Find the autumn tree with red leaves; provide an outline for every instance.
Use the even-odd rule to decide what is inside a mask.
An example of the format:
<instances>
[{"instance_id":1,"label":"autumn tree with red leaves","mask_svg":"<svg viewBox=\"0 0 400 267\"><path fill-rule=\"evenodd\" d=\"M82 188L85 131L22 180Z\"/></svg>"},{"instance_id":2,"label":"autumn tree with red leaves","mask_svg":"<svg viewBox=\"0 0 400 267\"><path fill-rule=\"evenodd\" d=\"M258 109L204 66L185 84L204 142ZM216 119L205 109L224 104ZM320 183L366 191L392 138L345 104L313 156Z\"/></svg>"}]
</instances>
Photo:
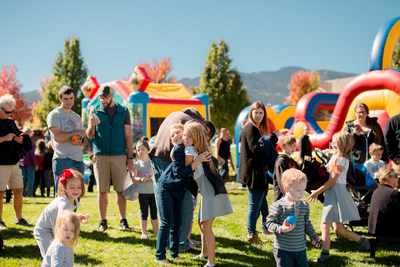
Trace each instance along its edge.
<instances>
[{"instance_id":1,"label":"autumn tree with red leaves","mask_svg":"<svg viewBox=\"0 0 400 267\"><path fill-rule=\"evenodd\" d=\"M12 95L16 101L16 105L14 111L13 119L21 126L28 120L32 119L32 110L27 101L23 100L22 94L20 94L20 89L23 85L17 80L16 75L17 69L14 65L10 66L6 65L1 67L0 72L0 96L4 95L8 93Z\"/></svg>"},{"instance_id":2,"label":"autumn tree with red leaves","mask_svg":"<svg viewBox=\"0 0 400 267\"><path fill-rule=\"evenodd\" d=\"M142 67L145 69L145 70L150 79L155 83L177 83L176 77L174 76L168 77L173 67L171 63L171 58L169 57L165 57L167 58L164 58L159 61L154 58L153 57L153 61L151 65L147 62L145 62L138 65Z\"/></svg>"},{"instance_id":3,"label":"autumn tree with red leaves","mask_svg":"<svg viewBox=\"0 0 400 267\"><path fill-rule=\"evenodd\" d=\"M318 89L321 83L320 76L318 72L314 70L310 72L311 71L305 71L301 70L301 71L294 73L291 78L291 82L287 85L290 92L286 102L288 104L296 105L302 96L306 94L314 91Z\"/></svg>"}]
</instances>

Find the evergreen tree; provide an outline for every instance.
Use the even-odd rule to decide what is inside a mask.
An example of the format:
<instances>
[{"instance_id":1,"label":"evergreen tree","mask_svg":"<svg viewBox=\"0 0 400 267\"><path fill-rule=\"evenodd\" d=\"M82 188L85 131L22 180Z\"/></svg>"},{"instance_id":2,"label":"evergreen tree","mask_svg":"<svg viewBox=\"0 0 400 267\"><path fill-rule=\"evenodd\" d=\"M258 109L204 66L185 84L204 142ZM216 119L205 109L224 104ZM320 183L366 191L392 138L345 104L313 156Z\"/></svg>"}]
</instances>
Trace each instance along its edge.
<instances>
[{"instance_id":1,"label":"evergreen tree","mask_svg":"<svg viewBox=\"0 0 400 267\"><path fill-rule=\"evenodd\" d=\"M58 93L61 86L68 85L74 89L75 95L75 103L72 110L79 114L81 113L81 99L84 97L80 90L81 85L84 83L88 73L87 67L84 65L84 61L80 51L79 39L76 37L65 40L63 53L59 52L57 59L55 60L52 73L53 75L45 86L42 86L43 95L43 99L38 109L33 111L39 119L42 126L46 125L47 114L60 105Z\"/></svg>"},{"instance_id":2,"label":"evergreen tree","mask_svg":"<svg viewBox=\"0 0 400 267\"><path fill-rule=\"evenodd\" d=\"M249 104L249 100L246 89L242 87L241 75L235 70L229 68L232 61L228 56L229 48L223 40L219 40L218 43L213 42L209 51L206 57L206 63L201 78L199 88L190 87L194 93L205 93L209 95L210 99L210 106L211 120L217 128L227 128L233 134L234 124L240 111Z\"/></svg>"},{"instance_id":3,"label":"evergreen tree","mask_svg":"<svg viewBox=\"0 0 400 267\"><path fill-rule=\"evenodd\" d=\"M395 69L400 69L400 43L398 42L397 42L394 49L392 57L392 68Z\"/></svg>"}]
</instances>

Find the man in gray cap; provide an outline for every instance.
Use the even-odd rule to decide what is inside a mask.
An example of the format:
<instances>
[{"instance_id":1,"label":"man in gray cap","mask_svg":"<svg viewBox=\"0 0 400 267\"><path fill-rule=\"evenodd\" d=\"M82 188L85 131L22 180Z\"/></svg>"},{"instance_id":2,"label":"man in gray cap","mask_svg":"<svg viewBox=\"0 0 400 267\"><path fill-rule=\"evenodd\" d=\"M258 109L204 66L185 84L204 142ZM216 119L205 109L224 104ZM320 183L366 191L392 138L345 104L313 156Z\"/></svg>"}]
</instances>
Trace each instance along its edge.
<instances>
[{"instance_id":1,"label":"man in gray cap","mask_svg":"<svg viewBox=\"0 0 400 267\"><path fill-rule=\"evenodd\" d=\"M120 229L130 231L126 217L126 200L122 193L127 173L127 169L132 170L133 164L133 140L131 132L129 109L113 101L114 94L112 86L104 85L99 90L100 104L96 105L92 110L88 125L87 131L86 131L88 138L93 139L93 166L98 192L98 205L100 216L100 222L98 231L103 232L108 228L106 216L108 201L108 192L111 176L113 186L116 193L116 200L120 217Z\"/></svg>"}]
</instances>

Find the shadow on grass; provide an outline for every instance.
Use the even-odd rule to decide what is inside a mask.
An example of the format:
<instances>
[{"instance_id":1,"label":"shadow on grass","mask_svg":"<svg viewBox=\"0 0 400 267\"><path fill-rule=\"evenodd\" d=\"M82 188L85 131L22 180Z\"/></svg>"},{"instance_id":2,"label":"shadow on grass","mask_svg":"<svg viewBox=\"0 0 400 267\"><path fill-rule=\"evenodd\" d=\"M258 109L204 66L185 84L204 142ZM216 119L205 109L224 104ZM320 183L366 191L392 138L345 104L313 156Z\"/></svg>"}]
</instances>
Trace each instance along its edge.
<instances>
[{"instance_id":1,"label":"shadow on grass","mask_svg":"<svg viewBox=\"0 0 400 267\"><path fill-rule=\"evenodd\" d=\"M24 229L19 228L15 228L9 227L8 228L1 231L1 232L3 236L5 244L6 242L7 241L5 240L13 238L11 239L19 238L17 239L33 238L33 226L29 227L24 227Z\"/></svg>"},{"instance_id":2,"label":"shadow on grass","mask_svg":"<svg viewBox=\"0 0 400 267\"><path fill-rule=\"evenodd\" d=\"M103 264L103 262L96 259L90 257L86 255L80 255L75 254L75 263L79 263L85 265L85 266L90 265L98 265Z\"/></svg>"},{"instance_id":3,"label":"shadow on grass","mask_svg":"<svg viewBox=\"0 0 400 267\"><path fill-rule=\"evenodd\" d=\"M245 241L234 239L230 239L223 237L216 237L217 248L220 247L228 250L233 248L240 251L240 253L236 252L217 252L215 257L218 257L218 266L248 266L249 264L253 266L271 266L275 265L274 257L272 251L272 242L271 245L271 250L266 251L262 244L260 245L249 244L246 239Z\"/></svg>"},{"instance_id":4,"label":"shadow on grass","mask_svg":"<svg viewBox=\"0 0 400 267\"><path fill-rule=\"evenodd\" d=\"M4 258L15 258L20 259L24 258L35 259L41 259L40 253L39 249L37 245L26 245L7 247L6 239L5 242L3 249L0 253L1 257Z\"/></svg>"},{"instance_id":5,"label":"shadow on grass","mask_svg":"<svg viewBox=\"0 0 400 267\"><path fill-rule=\"evenodd\" d=\"M154 241L150 239L146 240L142 240L133 236L113 237L109 236L107 233L95 231L89 232L83 232L83 230L80 234L80 237L94 240L99 241L106 241L116 243L122 243L131 244L134 242L139 242L148 245L154 246ZM130 232L125 232L128 233Z\"/></svg>"}]
</instances>

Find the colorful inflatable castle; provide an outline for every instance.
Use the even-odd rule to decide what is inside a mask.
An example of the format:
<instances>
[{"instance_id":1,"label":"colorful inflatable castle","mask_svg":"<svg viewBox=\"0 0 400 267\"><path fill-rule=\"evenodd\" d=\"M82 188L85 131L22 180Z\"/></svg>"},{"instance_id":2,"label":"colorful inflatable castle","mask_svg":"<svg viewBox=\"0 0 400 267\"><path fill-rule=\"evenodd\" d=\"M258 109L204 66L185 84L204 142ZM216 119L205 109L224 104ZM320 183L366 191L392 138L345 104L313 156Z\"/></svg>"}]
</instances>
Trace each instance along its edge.
<instances>
[{"instance_id":1,"label":"colorful inflatable castle","mask_svg":"<svg viewBox=\"0 0 400 267\"><path fill-rule=\"evenodd\" d=\"M152 83L143 67L136 67L132 75L128 81L112 81L101 84L111 86L114 90L114 101L119 103L128 107L130 111L132 132L135 142L143 136L151 137L157 134L157 131L162 122L170 113L191 107L196 108L206 120L210 120L209 105L209 97L205 94L197 94L195 95L182 84L160 83L161 84ZM91 108L99 103L98 90L100 87L95 77L89 76L81 88L82 91L86 97L82 100L82 117L86 126Z\"/></svg>"}]
</instances>

